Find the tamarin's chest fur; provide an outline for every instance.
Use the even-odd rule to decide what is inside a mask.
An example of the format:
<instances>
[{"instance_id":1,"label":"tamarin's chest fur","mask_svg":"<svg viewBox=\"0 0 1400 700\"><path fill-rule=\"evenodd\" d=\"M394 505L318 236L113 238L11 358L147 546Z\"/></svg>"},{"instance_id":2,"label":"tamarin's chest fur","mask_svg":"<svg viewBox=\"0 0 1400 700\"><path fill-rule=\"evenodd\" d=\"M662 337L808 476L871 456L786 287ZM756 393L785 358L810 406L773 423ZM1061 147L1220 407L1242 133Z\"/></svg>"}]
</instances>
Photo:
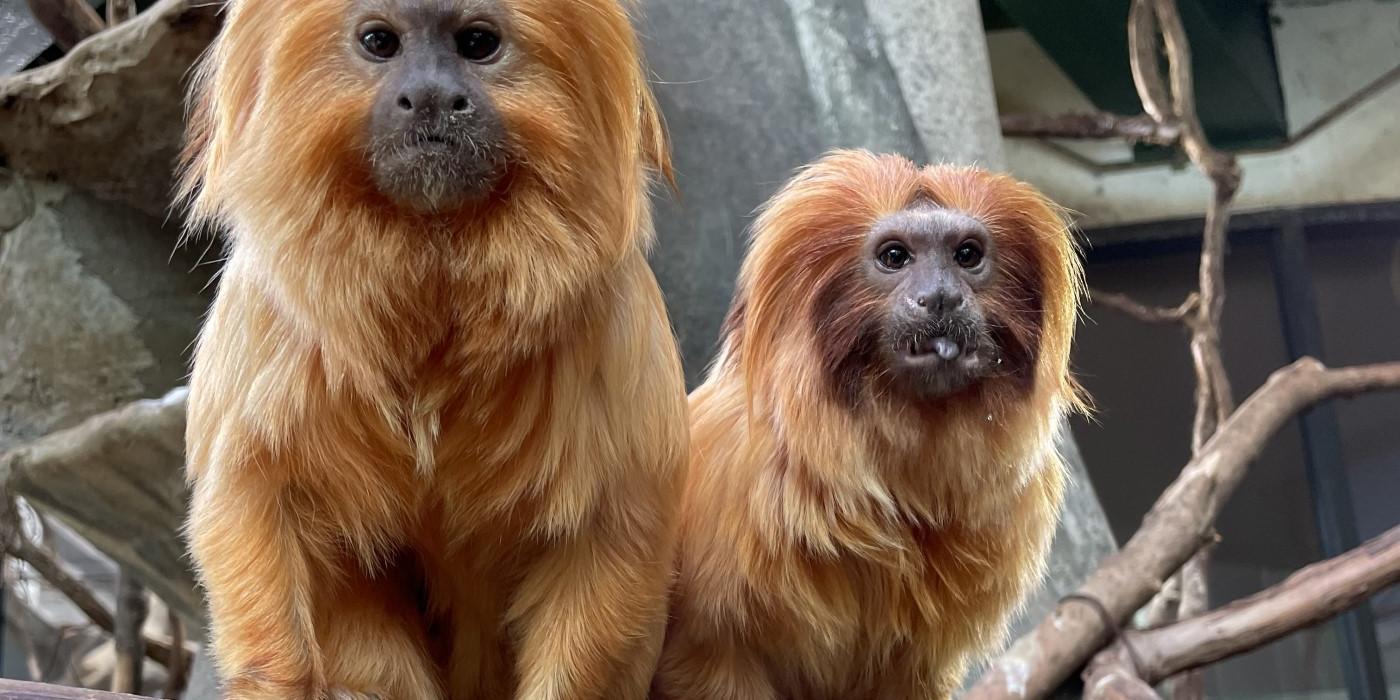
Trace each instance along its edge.
<instances>
[{"instance_id":1,"label":"tamarin's chest fur","mask_svg":"<svg viewBox=\"0 0 1400 700\"><path fill-rule=\"evenodd\" d=\"M405 549L422 553L428 560L460 552L468 543L500 572L530 551L531 542L576 531L591 518L607 488L620 482L622 464L674 464L683 426L680 399L665 395L673 362L659 300L633 292L642 302L585 318L561 309L551 330L501 324L501 317L431 289L391 318L379 319L369 303L352 326L307 326L293 322L283 305L247 276L227 278L201 343L243 349L207 354L196 370L191 421L243 439L266 466L258 475L268 487L283 490L314 540L326 542L367 569L381 568ZM678 410L660 418L655 434L637 441L613 391L666 401ZM619 269L606 290L639 282L646 265L639 256ZM651 374L617 377L623 366L604 359L623 352ZM232 446L203 438L193 449L213 454ZM509 542L510 551L492 552L497 542ZM199 459L199 463L220 463L218 454Z\"/></svg>"}]
</instances>

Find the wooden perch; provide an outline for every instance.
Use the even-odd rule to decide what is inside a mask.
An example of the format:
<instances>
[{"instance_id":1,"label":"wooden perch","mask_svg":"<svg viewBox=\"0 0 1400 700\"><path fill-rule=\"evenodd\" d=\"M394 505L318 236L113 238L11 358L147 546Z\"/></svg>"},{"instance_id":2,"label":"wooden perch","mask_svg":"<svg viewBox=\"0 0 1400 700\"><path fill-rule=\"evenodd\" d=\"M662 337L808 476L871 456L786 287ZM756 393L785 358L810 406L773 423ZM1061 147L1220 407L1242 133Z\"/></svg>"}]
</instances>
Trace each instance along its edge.
<instances>
[{"instance_id":1,"label":"wooden perch","mask_svg":"<svg viewBox=\"0 0 1400 700\"><path fill-rule=\"evenodd\" d=\"M1331 618L1400 581L1400 525L1380 536L1347 553L1302 569L1280 584L1220 609L1156 629L1128 632L1119 641L1098 655L1086 673L1086 699L1151 697L1151 685L1180 672L1224 660Z\"/></svg>"},{"instance_id":2,"label":"wooden perch","mask_svg":"<svg viewBox=\"0 0 1400 700\"><path fill-rule=\"evenodd\" d=\"M1110 556L1075 594L1098 602L1117 624L1148 602L1174 572L1212 538L1215 518L1269 438L1299 411L1321 400L1383 389L1400 389L1400 362L1343 369L1328 369L1309 357L1278 371L1236 411L1158 499L1141 526L1120 551ZM1078 598L1062 601L1053 614L1017 641L964 696L964 700L986 700L1009 697L1037 698L1045 697L1109 641L1113 633L1101 620L1097 610Z\"/></svg>"},{"instance_id":3,"label":"wooden perch","mask_svg":"<svg viewBox=\"0 0 1400 700\"><path fill-rule=\"evenodd\" d=\"M25 0L33 17L52 37L56 45L64 51L68 51L85 39L102 31L105 27L103 20L85 0Z\"/></svg>"},{"instance_id":4,"label":"wooden perch","mask_svg":"<svg viewBox=\"0 0 1400 700\"><path fill-rule=\"evenodd\" d=\"M0 700L150 700L136 696L84 689L0 679Z\"/></svg>"},{"instance_id":5,"label":"wooden perch","mask_svg":"<svg viewBox=\"0 0 1400 700\"><path fill-rule=\"evenodd\" d=\"M130 566L163 601L190 619L203 619L203 606L179 536L186 510L187 492L183 478L186 389L176 390L162 399L138 402L0 455L0 481L31 504L55 516L123 566Z\"/></svg>"}]
</instances>

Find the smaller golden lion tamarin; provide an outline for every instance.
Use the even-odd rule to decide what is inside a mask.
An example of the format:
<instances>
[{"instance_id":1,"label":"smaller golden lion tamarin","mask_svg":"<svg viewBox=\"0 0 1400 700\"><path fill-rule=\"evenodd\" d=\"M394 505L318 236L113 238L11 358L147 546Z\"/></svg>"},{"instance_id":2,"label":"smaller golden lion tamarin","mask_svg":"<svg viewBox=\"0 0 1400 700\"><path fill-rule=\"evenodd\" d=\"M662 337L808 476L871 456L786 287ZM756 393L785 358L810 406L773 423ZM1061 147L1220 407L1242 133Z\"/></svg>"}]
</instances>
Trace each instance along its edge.
<instances>
[{"instance_id":1,"label":"smaller golden lion tamarin","mask_svg":"<svg viewBox=\"0 0 1400 700\"><path fill-rule=\"evenodd\" d=\"M188 538L209 602L212 647L231 700L639 700L646 695L662 644L687 431L679 355L656 281L644 257L652 235L648 188L653 173L668 171L665 135L644 73L627 6L617 0L232 0L222 32L197 76L184 184L195 224L213 223L228 231L231 251L195 356L187 437L192 498Z\"/></svg>"},{"instance_id":2,"label":"smaller golden lion tamarin","mask_svg":"<svg viewBox=\"0 0 1400 700\"><path fill-rule=\"evenodd\" d=\"M1077 252L1060 211L1025 183L974 168L941 166L919 169L902 157L839 151L806 168L777 194L757 220L718 358L706 382L692 394L690 470L682 506L679 577L654 697L676 700L921 700L950 697L972 659L1000 642L1008 616L1041 576L1061 502L1064 473L1052 440L1063 414L1082 405L1067 365L1083 282Z\"/></svg>"}]
</instances>

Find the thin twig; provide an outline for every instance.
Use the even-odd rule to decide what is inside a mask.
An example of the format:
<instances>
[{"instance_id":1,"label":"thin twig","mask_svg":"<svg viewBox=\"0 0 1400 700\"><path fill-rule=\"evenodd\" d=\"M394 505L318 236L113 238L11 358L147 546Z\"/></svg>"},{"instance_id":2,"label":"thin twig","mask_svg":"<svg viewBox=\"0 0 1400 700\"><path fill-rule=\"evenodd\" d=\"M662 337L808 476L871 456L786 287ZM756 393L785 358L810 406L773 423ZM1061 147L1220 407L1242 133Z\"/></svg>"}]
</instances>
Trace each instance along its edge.
<instances>
[{"instance_id":1,"label":"thin twig","mask_svg":"<svg viewBox=\"0 0 1400 700\"><path fill-rule=\"evenodd\" d=\"M135 17L138 11L136 4L134 0L107 0L107 26L112 27Z\"/></svg>"},{"instance_id":2,"label":"thin twig","mask_svg":"<svg viewBox=\"0 0 1400 700\"><path fill-rule=\"evenodd\" d=\"M1124 116L1102 112L1076 112L1052 115L1032 114L1005 114L1000 117L1001 130L1004 136L1012 138L1051 138L1101 140L1106 139L1124 139L1130 142L1167 146L1177 143L1181 135L1180 129L1170 124L1162 124L1148 115Z\"/></svg>"},{"instance_id":3,"label":"thin twig","mask_svg":"<svg viewBox=\"0 0 1400 700\"><path fill-rule=\"evenodd\" d=\"M1199 296L1193 293L1177 307L1162 307L1145 305L1124 294L1091 289L1090 296L1091 303L1113 309L1146 323L1186 323L1195 311L1199 301Z\"/></svg>"}]
</instances>

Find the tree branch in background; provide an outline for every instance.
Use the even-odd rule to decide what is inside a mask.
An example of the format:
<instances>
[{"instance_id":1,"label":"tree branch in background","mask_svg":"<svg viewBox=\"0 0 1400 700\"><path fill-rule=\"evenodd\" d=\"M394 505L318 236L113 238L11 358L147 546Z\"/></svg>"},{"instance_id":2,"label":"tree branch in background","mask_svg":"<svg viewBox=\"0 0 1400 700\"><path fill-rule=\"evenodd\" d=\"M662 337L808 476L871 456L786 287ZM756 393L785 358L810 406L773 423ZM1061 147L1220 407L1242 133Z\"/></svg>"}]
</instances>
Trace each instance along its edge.
<instances>
[{"instance_id":1,"label":"tree branch in background","mask_svg":"<svg viewBox=\"0 0 1400 700\"><path fill-rule=\"evenodd\" d=\"M1089 112L1052 115L1026 114L1007 114L1000 117L1001 129L1004 136L1015 138L1050 138L1099 140L1104 139L1124 139L1130 142L1167 146L1177 143L1181 136L1181 130L1172 124L1163 124L1147 115L1123 116L1102 112Z\"/></svg>"},{"instance_id":2,"label":"tree branch in background","mask_svg":"<svg viewBox=\"0 0 1400 700\"><path fill-rule=\"evenodd\" d=\"M135 0L107 0L106 15L107 24L110 28L135 17L138 11Z\"/></svg>"},{"instance_id":3,"label":"tree branch in background","mask_svg":"<svg viewBox=\"0 0 1400 700\"><path fill-rule=\"evenodd\" d=\"M94 625L115 636L117 625L116 618L92 591L64 569L60 562L15 530L5 544L6 552L29 565L47 582L72 602ZM171 646L158 640L146 639L144 643L146 657L171 669L173 664ZM182 649L180 656L185 667L189 665L188 649Z\"/></svg>"},{"instance_id":4,"label":"tree branch in background","mask_svg":"<svg viewBox=\"0 0 1400 700\"><path fill-rule=\"evenodd\" d=\"M1077 590L1076 595L1098 601L1113 621L1120 622L1151 600L1164 581L1213 538L1213 521L1269 438L1299 411L1321 400L1373 391L1400 389L1400 362L1342 369L1329 369L1307 357L1279 370L1235 412L1157 500L1138 531ZM1051 615L1015 643L964 696L966 700L987 700L1008 697L1044 698L1109 642L1112 634L1092 607L1067 599Z\"/></svg>"},{"instance_id":5,"label":"tree branch in background","mask_svg":"<svg viewBox=\"0 0 1400 700\"><path fill-rule=\"evenodd\" d=\"M26 4L35 20L50 33L56 45L66 52L83 40L105 29L104 22L94 9L83 0L26 0Z\"/></svg>"},{"instance_id":6,"label":"tree branch in background","mask_svg":"<svg viewBox=\"0 0 1400 700\"><path fill-rule=\"evenodd\" d=\"M174 654L168 669L166 685L163 697L169 699L177 700L182 697L188 684L190 661L189 655L185 651L185 644L184 623L175 612L167 607L168 623L171 637L170 644Z\"/></svg>"},{"instance_id":7,"label":"tree branch in background","mask_svg":"<svg viewBox=\"0 0 1400 700\"><path fill-rule=\"evenodd\" d=\"M1133 697L1115 694L1114 688L1133 687L1117 679L1129 678L1148 686L1180 672L1218 662L1329 619L1365 601L1370 596L1400 582L1400 525L1350 552L1302 569L1277 586L1209 613L1193 617L1162 628L1124 633L1124 638L1099 654L1086 673L1086 698ZM1102 682L1105 694L1098 691Z\"/></svg>"},{"instance_id":8,"label":"tree branch in background","mask_svg":"<svg viewBox=\"0 0 1400 700\"><path fill-rule=\"evenodd\" d=\"M186 510L187 492L182 473L184 461L183 441L186 389L177 389L161 399L135 402L0 455L0 483L25 498L29 504L56 517L123 567L132 567L153 592L188 619L202 619L203 606L179 535Z\"/></svg>"},{"instance_id":9,"label":"tree branch in background","mask_svg":"<svg viewBox=\"0 0 1400 700\"><path fill-rule=\"evenodd\" d=\"M116 597L117 601L116 625L113 637L116 659L111 688L114 692L127 693L141 693L145 640L142 631L149 613L149 603L146 591L140 581L128 567L121 567Z\"/></svg>"}]
</instances>

